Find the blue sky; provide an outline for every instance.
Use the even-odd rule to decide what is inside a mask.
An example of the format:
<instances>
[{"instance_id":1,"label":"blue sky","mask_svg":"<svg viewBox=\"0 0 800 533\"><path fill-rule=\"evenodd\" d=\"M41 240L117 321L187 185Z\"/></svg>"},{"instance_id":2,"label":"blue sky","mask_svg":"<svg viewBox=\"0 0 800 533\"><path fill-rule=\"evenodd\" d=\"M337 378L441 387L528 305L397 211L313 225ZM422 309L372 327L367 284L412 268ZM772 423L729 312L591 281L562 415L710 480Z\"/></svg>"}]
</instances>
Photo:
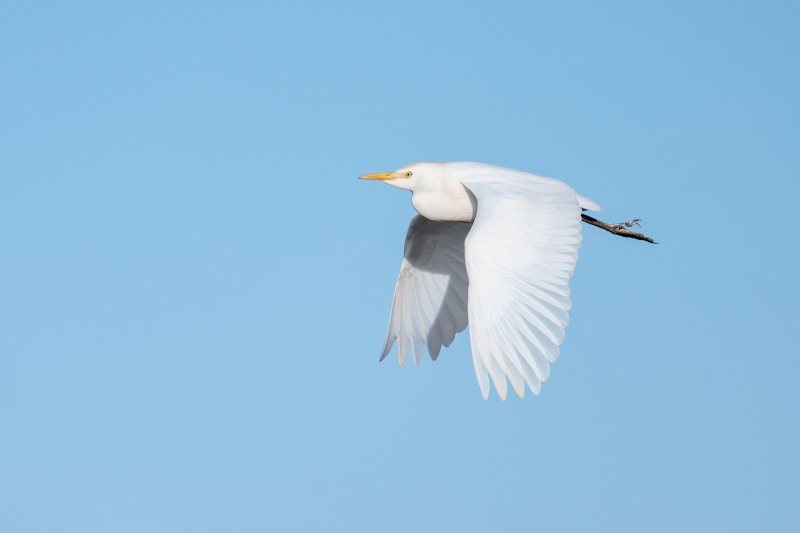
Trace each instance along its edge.
<instances>
[{"instance_id":1,"label":"blue sky","mask_svg":"<svg viewBox=\"0 0 800 533\"><path fill-rule=\"evenodd\" d=\"M4 531L491 531L503 529L554 531L788 531L800 528L800 405L797 324L799 242L795 207L800 191L800 6L791 2L672 2L666 5L620 2L171 3L69 3L5 2L0 9L0 529ZM482 400L474 375L467 336L417 368L378 361L411 208L408 193L355 178L415 161L487 161L561 179L604 205L604 221L644 218L658 246L621 239L587 226L572 290L573 309L561 355L539 397Z\"/></svg>"}]
</instances>

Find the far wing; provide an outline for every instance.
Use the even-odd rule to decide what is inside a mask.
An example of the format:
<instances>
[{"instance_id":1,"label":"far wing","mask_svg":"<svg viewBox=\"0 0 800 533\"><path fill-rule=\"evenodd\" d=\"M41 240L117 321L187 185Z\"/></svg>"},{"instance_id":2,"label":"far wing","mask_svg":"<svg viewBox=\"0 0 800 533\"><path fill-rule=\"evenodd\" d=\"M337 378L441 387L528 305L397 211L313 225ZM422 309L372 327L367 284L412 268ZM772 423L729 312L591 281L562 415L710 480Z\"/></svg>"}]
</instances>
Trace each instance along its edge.
<instances>
[{"instance_id":1,"label":"far wing","mask_svg":"<svg viewBox=\"0 0 800 533\"><path fill-rule=\"evenodd\" d=\"M424 347L427 343L429 353L434 361L438 356L442 345L449 346L457 334L467 327L468 280L465 266L464 243L472 224L457 222L435 222L418 215L411 221L407 234L403 260L395 289L387 334L380 360L384 359L391 350L395 340L398 340L398 361L402 367L411 346L415 365L419 364L424 354Z\"/></svg>"},{"instance_id":2,"label":"far wing","mask_svg":"<svg viewBox=\"0 0 800 533\"><path fill-rule=\"evenodd\" d=\"M557 359L571 305L568 282L574 271L581 239L581 208L574 190L562 182L527 174L525 178L510 170L508 175L481 176L465 180L464 184L477 198L477 217L466 241L466 264L469 277L469 323L474 366L484 398L488 397L490 375L503 401L507 393L506 376L519 396L523 396L526 382L535 395L540 392L542 382L549 377L551 363Z\"/></svg>"}]
</instances>

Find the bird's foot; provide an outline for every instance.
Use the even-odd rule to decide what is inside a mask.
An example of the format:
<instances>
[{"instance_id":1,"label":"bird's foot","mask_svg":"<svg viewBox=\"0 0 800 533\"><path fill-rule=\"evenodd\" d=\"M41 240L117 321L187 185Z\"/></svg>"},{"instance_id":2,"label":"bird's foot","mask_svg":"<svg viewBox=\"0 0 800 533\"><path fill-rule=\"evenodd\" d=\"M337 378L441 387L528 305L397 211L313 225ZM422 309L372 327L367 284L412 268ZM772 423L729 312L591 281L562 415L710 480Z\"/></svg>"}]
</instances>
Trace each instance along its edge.
<instances>
[{"instance_id":1,"label":"bird's foot","mask_svg":"<svg viewBox=\"0 0 800 533\"><path fill-rule=\"evenodd\" d=\"M640 222L645 222L641 219L637 218L627 222L612 224L608 225L614 230L617 231L636 226L642 227L641 226Z\"/></svg>"}]
</instances>

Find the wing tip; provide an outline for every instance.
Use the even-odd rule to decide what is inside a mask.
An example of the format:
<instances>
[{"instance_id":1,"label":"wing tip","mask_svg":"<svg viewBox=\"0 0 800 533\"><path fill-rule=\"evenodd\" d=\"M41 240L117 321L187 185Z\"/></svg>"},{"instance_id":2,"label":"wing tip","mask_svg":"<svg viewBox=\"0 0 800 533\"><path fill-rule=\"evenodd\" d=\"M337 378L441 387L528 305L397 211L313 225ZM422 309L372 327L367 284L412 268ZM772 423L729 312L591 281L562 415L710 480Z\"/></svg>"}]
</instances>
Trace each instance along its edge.
<instances>
[{"instance_id":1,"label":"wing tip","mask_svg":"<svg viewBox=\"0 0 800 533\"><path fill-rule=\"evenodd\" d=\"M381 353L379 357L379 362L383 361L391 352L395 342L396 338L387 338L385 342Z\"/></svg>"}]
</instances>

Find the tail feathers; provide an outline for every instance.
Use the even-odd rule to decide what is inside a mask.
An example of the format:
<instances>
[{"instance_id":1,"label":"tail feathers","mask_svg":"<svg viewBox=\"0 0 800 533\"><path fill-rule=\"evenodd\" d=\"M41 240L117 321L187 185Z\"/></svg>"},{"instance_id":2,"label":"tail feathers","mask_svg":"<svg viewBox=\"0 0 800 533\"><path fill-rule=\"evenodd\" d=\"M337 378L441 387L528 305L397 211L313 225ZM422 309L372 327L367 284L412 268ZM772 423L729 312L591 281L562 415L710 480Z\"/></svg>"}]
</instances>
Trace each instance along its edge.
<instances>
[{"instance_id":1,"label":"tail feathers","mask_svg":"<svg viewBox=\"0 0 800 533\"><path fill-rule=\"evenodd\" d=\"M603 210L601 206L593 200L589 198L578 194L577 197L580 207L584 210L599 211Z\"/></svg>"}]
</instances>

